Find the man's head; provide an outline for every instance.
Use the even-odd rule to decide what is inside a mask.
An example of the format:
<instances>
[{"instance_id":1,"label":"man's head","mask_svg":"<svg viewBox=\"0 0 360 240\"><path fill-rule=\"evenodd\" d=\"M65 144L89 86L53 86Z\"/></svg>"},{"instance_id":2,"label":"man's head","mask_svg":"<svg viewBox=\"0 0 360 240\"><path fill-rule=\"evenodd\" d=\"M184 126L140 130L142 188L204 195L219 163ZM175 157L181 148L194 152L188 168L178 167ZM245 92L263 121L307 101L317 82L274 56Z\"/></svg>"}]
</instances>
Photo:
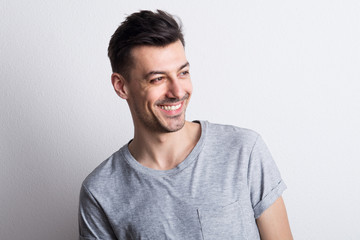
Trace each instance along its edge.
<instances>
[{"instance_id":1,"label":"man's head","mask_svg":"<svg viewBox=\"0 0 360 240\"><path fill-rule=\"evenodd\" d=\"M129 72L134 63L132 57L132 50L138 46L165 46L180 40L183 46L185 46L185 44L180 24L169 14L163 11L159 10L157 12L145 11L136 12L127 17L125 21L120 25L111 38L108 49L108 55L111 61L112 71L121 74L126 80L130 80Z\"/></svg>"},{"instance_id":2,"label":"man's head","mask_svg":"<svg viewBox=\"0 0 360 240\"><path fill-rule=\"evenodd\" d=\"M181 129L185 123L185 112L192 93L192 86L189 71L189 64L186 58L184 48L184 41L180 26L177 23L170 15L162 11L155 13L148 11L140 11L142 12L131 14L116 31L110 42L109 49L109 56L112 64L113 72L111 79L115 90L120 97L127 100L133 119L136 132L147 131L161 133L175 132Z\"/></svg>"}]
</instances>

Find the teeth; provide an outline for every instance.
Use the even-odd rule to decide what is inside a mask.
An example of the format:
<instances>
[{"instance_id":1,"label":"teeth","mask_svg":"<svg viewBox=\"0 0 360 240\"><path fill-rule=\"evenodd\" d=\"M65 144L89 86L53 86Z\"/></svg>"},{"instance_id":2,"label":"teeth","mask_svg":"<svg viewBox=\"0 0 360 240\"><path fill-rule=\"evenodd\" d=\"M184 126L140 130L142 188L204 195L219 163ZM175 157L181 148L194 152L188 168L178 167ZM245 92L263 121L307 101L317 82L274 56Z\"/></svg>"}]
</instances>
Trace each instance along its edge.
<instances>
[{"instance_id":1,"label":"teeth","mask_svg":"<svg viewBox=\"0 0 360 240\"><path fill-rule=\"evenodd\" d=\"M177 104L179 105L171 106L164 106L166 105L160 106L163 110L170 111L174 111L180 108L181 106L181 104Z\"/></svg>"}]
</instances>

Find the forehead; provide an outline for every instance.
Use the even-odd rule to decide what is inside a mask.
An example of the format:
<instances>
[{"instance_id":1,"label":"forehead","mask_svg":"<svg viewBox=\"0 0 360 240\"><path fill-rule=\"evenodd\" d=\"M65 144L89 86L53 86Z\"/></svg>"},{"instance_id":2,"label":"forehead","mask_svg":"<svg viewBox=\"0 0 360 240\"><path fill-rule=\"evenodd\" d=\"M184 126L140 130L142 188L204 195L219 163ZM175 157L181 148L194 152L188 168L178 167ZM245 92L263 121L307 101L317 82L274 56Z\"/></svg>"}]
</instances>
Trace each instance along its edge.
<instances>
[{"instance_id":1,"label":"forehead","mask_svg":"<svg viewBox=\"0 0 360 240\"><path fill-rule=\"evenodd\" d=\"M170 71L174 69L178 69L182 65L187 62L183 45L180 40L176 42L172 43L163 47L153 46L138 46L133 49L131 54L133 62L133 70L142 72L155 71L153 70L160 71Z\"/></svg>"}]
</instances>

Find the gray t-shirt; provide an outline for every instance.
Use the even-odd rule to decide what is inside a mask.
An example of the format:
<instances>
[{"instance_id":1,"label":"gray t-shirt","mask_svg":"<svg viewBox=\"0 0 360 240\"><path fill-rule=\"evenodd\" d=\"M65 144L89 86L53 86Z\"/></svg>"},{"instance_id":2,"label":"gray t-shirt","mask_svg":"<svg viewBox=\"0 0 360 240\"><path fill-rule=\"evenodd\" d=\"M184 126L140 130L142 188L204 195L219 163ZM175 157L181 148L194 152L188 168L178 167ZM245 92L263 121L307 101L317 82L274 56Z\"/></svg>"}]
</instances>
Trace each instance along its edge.
<instances>
[{"instance_id":1,"label":"gray t-shirt","mask_svg":"<svg viewBox=\"0 0 360 240\"><path fill-rule=\"evenodd\" d=\"M100 165L84 180L80 194L79 221L80 239L184 239L188 240L231 239L260 239L255 219L259 217L282 193L286 187L274 162L265 144L260 136L253 131L232 126L214 124L201 120L201 136L196 146L183 162L173 169L164 171L147 168L136 161L129 152L127 144Z\"/></svg>"}]
</instances>

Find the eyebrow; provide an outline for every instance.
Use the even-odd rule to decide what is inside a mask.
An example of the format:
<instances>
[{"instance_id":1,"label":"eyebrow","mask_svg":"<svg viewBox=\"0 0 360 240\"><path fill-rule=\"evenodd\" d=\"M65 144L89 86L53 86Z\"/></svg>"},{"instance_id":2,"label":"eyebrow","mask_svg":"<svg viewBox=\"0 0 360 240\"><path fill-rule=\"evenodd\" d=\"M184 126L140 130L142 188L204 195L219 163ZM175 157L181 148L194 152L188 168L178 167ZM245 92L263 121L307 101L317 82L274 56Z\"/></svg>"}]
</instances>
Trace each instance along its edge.
<instances>
[{"instance_id":1,"label":"eyebrow","mask_svg":"<svg viewBox=\"0 0 360 240\"><path fill-rule=\"evenodd\" d=\"M152 71L148 72L145 76L145 78L146 80L149 76L159 74L166 74L166 72L164 71ZM181 65L178 69L178 71L179 71L186 67L190 66L189 62L184 63L186 64Z\"/></svg>"}]
</instances>

